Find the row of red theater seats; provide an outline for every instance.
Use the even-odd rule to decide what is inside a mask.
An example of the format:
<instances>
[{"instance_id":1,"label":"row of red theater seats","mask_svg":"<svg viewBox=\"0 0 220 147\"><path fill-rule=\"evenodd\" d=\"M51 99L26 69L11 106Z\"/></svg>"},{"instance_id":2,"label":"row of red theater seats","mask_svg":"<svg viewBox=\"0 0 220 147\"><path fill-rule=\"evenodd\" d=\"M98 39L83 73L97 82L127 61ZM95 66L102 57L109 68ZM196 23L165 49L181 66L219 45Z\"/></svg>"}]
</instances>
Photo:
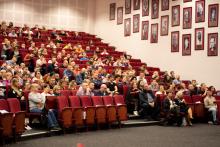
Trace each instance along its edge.
<instances>
[{"instance_id":1,"label":"row of red theater seats","mask_svg":"<svg viewBox=\"0 0 220 147\"><path fill-rule=\"evenodd\" d=\"M77 128L78 127L87 126L87 128L92 125L108 124L110 126L113 122L118 122L120 126L121 123L119 122L127 120L127 108L125 102L124 97L120 95L112 97L110 96L103 96L105 97L97 96L90 97L88 96L80 96L82 97L74 96L47 96L46 99L46 110L54 109L58 110L58 117L59 123L64 130L73 127ZM31 117L31 115L34 115L34 117L39 117L39 115L37 116L36 114L32 113L27 113L27 116Z\"/></svg>"},{"instance_id":2,"label":"row of red theater seats","mask_svg":"<svg viewBox=\"0 0 220 147\"><path fill-rule=\"evenodd\" d=\"M107 43L103 43L100 38L93 38L85 37L87 38L82 37L78 38L72 37L62 37L63 42L74 43L88 44L90 40L92 40L94 45L101 45L107 47L108 45ZM6 38L11 41L14 41L15 39L19 42L26 43L28 44L29 41L27 37L17 37L1 36L0 34L0 40L2 41ZM48 42L48 37L51 37L49 36L42 36L39 38L33 38L33 41L36 43L43 42L41 43L46 42L44 43ZM56 40L54 39L50 39L54 41Z\"/></svg>"},{"instance_id":3,"label":"row of red theater seats","mask_svg":"<svg viewBox=\"0 0 220 147\"><path fill-rule=\"evenodd\" d=\"M8 112L9 113L0 113L0 140L3 141L8 138L10 138L14 137L15 141L17 137L19 137L24 131L25 133L25 111L21 111L20 104L19 100L16 98L10 98L6 100L4 99L0 99L0 110L4 110Z\"/></svg>"},{"instance_id":4,"label":"row of red theater seats","mask_svg":"<svg viewBox=\"0 0 220 147\"><path fill-rule=\"evenodd\" d=\"M205 120L205 119L207 116L207 111L204 106L204 98L202 96L198 95L193 95L192 97L187 95L184 95L183 97L188 105L192 110L193 114L194 117L200 119ZM215 96L217 105L218 105L218 118L220 118L220 96ZM162 109L163 101L166 96L162 95L159 95L160 100L159 100L161 104L161 107Z\"/></svg>"}]
</instances>

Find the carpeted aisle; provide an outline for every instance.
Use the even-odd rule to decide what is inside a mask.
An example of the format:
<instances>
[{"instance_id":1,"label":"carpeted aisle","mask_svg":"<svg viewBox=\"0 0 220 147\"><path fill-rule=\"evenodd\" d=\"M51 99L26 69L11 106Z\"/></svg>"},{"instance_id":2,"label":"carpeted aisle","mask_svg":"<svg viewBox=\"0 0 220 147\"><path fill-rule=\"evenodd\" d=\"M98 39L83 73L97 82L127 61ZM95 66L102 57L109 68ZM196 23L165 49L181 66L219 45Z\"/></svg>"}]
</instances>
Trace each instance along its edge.
<instances>
[{"instance_id":1,"label":"carpeted aisle","mask_svg":"<svg viewBox=\"0 0 220 147\"><path fill-rule=\"evenodd\" d=\"M6 146L13 147L76 147L76 143L83 143L87 147L220 147L220 126L211 126L204 124L197 124L192 127L181 127L183 128L175 127L149 126L143 127L131 128L127 128L107 130L103 130L90 132L86 132L73 134L69 134L58 136L49 137L24 141L22 141L16 144L8 145Z\"/></svg>"}]
</instances>

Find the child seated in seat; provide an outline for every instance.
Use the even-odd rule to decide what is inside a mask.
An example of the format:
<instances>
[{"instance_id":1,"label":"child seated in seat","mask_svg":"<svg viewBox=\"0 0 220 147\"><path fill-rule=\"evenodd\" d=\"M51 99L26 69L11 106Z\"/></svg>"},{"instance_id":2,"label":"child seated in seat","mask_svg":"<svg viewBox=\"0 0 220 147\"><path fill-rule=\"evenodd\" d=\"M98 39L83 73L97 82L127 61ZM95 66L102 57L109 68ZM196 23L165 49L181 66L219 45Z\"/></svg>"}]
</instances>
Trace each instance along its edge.
<instances>
[{"instance_id":1,"label":"child seated in seat","mask_svg":"<svg viewBox=\"0 0 220 147\"><path fill-rule=\"evenodd\" d=\"M31 92L30 92L28 97L29 101L29 106L30 112L35 113L41 113L43 115L45 113L44 106L45 102L44 98L42 94L38 92L38 89L39 85L35 83L31 85ZM53 129L59 129L59 126L57 120L53 111L51 110L50 109L47 113L47 124L48 128ZM47 91L48 87L47 87L43 90L46 91Z\"/></svg>"}]
</instances>

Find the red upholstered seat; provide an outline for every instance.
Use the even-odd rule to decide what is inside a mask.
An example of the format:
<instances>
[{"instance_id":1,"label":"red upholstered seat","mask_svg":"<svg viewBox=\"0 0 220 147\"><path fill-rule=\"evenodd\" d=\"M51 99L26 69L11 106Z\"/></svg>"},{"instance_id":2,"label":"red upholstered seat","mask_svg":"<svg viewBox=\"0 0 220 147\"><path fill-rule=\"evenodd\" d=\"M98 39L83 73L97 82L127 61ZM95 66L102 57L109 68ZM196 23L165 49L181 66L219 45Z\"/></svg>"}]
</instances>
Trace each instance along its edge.
<instances>
[{"instance_id":1,"label":"red upholstered seat","mask_svg":"<svg viewBox=\"0 0 220 147\"><path fill-rule=\"evenodd\" d=\"M84 117L84 111L82 107L81 106L80 100L78 96L70 96L69 98L70 106L72 109L73 114L72 117L74 124L76 127L81 126L85 125L84 124L84 120L83 115Z\"/></svg>"},{"instance_id":2,"label":"red upholstered seat","mask_svg":"<svg viewBox=\"0 0 220 147\"><path fill-rule=\"evenodd\" d=\"M128 119L127 114L127 107L125 103L125 99L124 99L123 95L116 95L112 98L114 98L114 102L117 107L118 116L120 121L124 121Z\"/></svg>"},{"instance_id":3,"label":"red upholstered seat","mask_svg":"<svg viewBox=\"0 0 220 147\"><path fill-rule=\"evenodd\" d=\"M205 116L205 110L203 102L204 103L203 97L199 95L193 95L192 98L192 100L194 104L194 110L195 114L194 112L195 117L202 118L206 117Z\"/></svg>"},{"instance_id":4,"label":"red upholstered seat","mask_svg":"<svg viewBox=\"0 0 220 147\"><path fill-rule=\"evenodd\" d=\"M59 96L57 97L57 101L58 111L59 121L61 125L64 129L69 128L72 126L72 110L69 106L68 98L64 96Z\"/></svg>"},{"instance_id":5,"label":"red upholstered seat","mask_svg":"<svg viewBox=\"0 0 220 147\"><path fill-rule=\"evenodd\" d=\"M53 109L57 109L57 96L46 96L45 106L46 110Z\"/></svg>"},{"instance_id":6,"label":"red upholstered seat","mask_svg":"<svg viewBox=\"0 0 220 147\"><path fill-rule=\"evenodd\" d=\"M4 99L0 99L0 110L5 110L9 112L10 111L7 101Z\"/></svg>"},{"instance_id":7,"label":"red upholstered seat","mask_svg":"<svg viewBox=\"0 0 220 147\"><path fill-rule=\"evenodd\" d=\"M103 96L103 100L104 104L107 108L107 118L109 123L111 123L117 121L117 110L115 104L114 106L114 102L112 96Z\"/></svg>"},{"instance_id":8,"label":"red upholstered seat","mask_svg":"<svg viewBox=\"0 0 220 147\"><path fill-rule=\"evenodd\" d=\"M0 136L1 140L5 140L5 139L13 136L13 113L7 113L1 114L0 112Z\"/></svg>"},{"instance_id":9,"label":"red upholstered seat","mask_svg":"<svg viewBox=\"0 0 220 147\"><path fill-rule=\"evenodd\" d=\"M102 97L100 96L92 96L93 105L96 107L96 118L97 124L106 123L106 106L105 108L104 104L102 100Z\"/></svg>"},{"instance_id":10,"label":"red upholstered seat","mask_svg":"<svg viewBox=\"0 0 220 147\"><path fill-rule=\"evenodd\" d=\"M25 111L21 111L20 102L17 98L11 98L7 99L7 100L9 107L11 113L14 113L14 119L15 131L15 135L18 135L16 136L21 135L24 131L25 133Z\"/></svg>"},{"instance_id":11,"label":"red upholstered seat","mask_svg":"<svg viewBox=\"0 0 220 147\"><path fill-rule=\"evenodd\" d=\"M80 96L81 103L83 108L85 109L86 113L86 123L87 125L91 125L95 124L95 107L93 106L91 98L88 96Z\"/></svg>"},{"instance_id":12,"label":"red upholstered seat","mask_svg":"<svg viewBox=\"0 0 220 147\"><path fill-rule=\"evenodd\" d=\"M72 94L71 90L60 90L60 94L61 96L65 96L68 97L72 95Z\"/></svg>"}]
</instances>

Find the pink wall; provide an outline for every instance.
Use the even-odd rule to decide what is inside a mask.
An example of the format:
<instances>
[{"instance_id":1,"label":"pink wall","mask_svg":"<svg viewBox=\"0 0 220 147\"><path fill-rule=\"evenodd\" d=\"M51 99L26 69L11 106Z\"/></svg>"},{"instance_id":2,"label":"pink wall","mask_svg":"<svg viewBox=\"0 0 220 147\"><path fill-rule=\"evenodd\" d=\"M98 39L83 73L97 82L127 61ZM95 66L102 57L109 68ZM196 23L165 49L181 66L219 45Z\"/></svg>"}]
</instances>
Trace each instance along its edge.
<instances>
[{"instance_id":1,"label":"pink wall","mask_svg":"<svg viewBox=\"0 0 220 147\"><path fill-rule=\"evenodd\" d=\"M212 28L208 28L208 4L219 3L220 5L220 0L206 0L206 4L205 8L206 12L205 17L205 22L195 24L195 0L192 0L192 2L183 3L182 0L170 1L170 7L168 11L161 11L161 5L159 5L159 19L151 19L151 8L149 16L141 17L141 20L149 20L149 24L155 23L159 23L159 29L160 27L160 20L161 16L165 15L169 15L169 32L168 36L159 36L157 44L151 44L150 39L146 41L141 39L140 33L131 33L131 37L124 37L124 24L120 25L115 24L117 20L109 21L109 4L115 2L116 2L116 7L124 6L124 0L96 0L96 9L95 30L95 34L104 39L105 42L108 42L112 45L116 46L119 50L126 51L134 57L139 58L144 61L150 66L157 66L164 70L174 70L176 73L181 75L182 79L197 79L198 83L204 82L210 85L214 85L218 89L220 89L220 77L219 79L220 71L220 57L207 57L207 39L208 33L218 32L220 28L218 27ZM200 51L194 51L194 33L195 29L200 27L205 27L205 49ZM182 56L182 34L186 34L189 33L192 35L192 47L191 56ZM184 30L182 28L182 15L184 7L192 7L192 28ZM176 53L171 53L170 45L171 39L171 31L180 31L180 52ZM171 27L171 8L175 5L180 5L180 26L175 27ZM142 14L140 10L132 10L131 14L124 14L124 18L129 18L133 19L133 14ZM220 35L219 40L220 42Z\"/></svg>"}]
</instances>

